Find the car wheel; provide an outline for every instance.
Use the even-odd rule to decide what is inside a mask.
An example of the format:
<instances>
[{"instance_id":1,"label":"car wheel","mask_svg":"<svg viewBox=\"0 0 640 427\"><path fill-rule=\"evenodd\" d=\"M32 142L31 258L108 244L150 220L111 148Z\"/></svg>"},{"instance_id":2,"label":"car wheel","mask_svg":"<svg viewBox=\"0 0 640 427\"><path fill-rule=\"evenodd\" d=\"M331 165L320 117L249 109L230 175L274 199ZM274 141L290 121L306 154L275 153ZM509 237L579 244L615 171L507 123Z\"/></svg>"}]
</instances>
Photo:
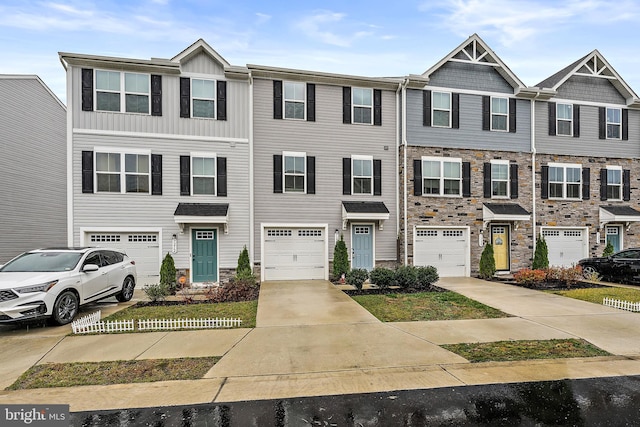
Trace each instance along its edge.
<instances>
[{"instance_id":1,"label":"car wheel","mask_svg":"<svg viewBox=\"0 0 640 427\"><path fill-rule=\"evenodd\" d=\"M120 293L116 294L116 299L120 302L126 302L132 299L134 293L135 283L132 277L128 276L123 281L122 289Z\"/></svg>"},{"instance_id":2,"label":"car wheel","mask_svg":"<svg viewBox=\"0 0 640 427\"><path fill-rule=\"evenodd\" d=\"M71 291L64 291L59 295L54 304L53 309L53 321L59 325L64 325L72 322L78 312L79 302L77 295Z\"/></svg>"},{"instance_id":3,"label":"car wheel","mask_svg":"<svg viewBox=\"0 0 640 427\"><path fill-rule=\"evenodd\" d=\"M599 274L596 268L592 266L588 265L582 268L583 277L586 279L592 279Z\"/></svg>"}]
</instances>

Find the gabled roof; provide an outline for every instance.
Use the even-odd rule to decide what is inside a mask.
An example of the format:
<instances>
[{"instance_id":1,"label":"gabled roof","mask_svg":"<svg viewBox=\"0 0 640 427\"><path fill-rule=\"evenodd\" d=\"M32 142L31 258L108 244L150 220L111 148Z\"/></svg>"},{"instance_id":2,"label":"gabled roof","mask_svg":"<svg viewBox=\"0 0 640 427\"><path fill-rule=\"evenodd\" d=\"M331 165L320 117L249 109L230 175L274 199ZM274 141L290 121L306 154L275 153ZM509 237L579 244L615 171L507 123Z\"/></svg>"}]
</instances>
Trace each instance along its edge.
<instances>
[{"instance_id":1,"label":"gabled roof","mask_svg":"<svg viewBox=\"0 0 640 427\"><path fill-rule=\"evenodd\" d=\"M570 78L573 76L585 76L595 78L607 79L626 100L628 105L640 106L640 101L635 93L606 60L597 49L596 49L541 82L536 85L538 88L551 89L555 91Z\"/></svg>"},{"instance_id":2,"label":"gabled roof","mask_svg":"<svg viewBox=\"0 0 640 427\"><path fill-rule=\"evenodd\" d=\"M201 38L198 40L170 60L176 62L180 62L187 61L193 57L203 52L210 56L226 68L231 66L225 59L208 44Z\"/></svg>"},{"instance_id":3,"label":"gabled roof","mask_svg":"<svg viewBox=\"0 0 640 427\"><path fill-rule=\"evenodd\" d=\"M58 97L44 82L39 76L35 75L20 75L0 74L0 80L33 80L40 84L62 108L66 111L66 106Z\"/></svg>"}]
</instances>

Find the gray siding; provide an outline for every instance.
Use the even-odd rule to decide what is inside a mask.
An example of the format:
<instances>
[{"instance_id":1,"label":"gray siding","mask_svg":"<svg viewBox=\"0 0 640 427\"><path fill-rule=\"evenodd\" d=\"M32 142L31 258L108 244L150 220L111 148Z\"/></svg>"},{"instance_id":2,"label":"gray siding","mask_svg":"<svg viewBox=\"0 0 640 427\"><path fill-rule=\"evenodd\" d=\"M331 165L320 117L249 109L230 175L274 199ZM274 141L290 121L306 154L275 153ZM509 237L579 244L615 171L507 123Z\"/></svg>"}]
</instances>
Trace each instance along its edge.
<instances>
[{"instance_id":1,"label":"gray siding","mask_svg":"<svg viewBox=\"0 0 640 427\"><path fill-rule=\"evenodd\" d=\"M482 97L478 95L460 94L460 129L428 127L423 126L423 107L422 90L406 90L407 97L406 108L407 141L408 145L476 149L499 150L520 152L521 151L530 151L531 119L530 104L529 100L517 100L516 105L517 110L516 117L516 133L482 130Z\"/></svg>"},{"instance_id":2,"label":"gray siding","mask_svg":"<svg viewBox=\"0 0 640 427\"><path fill-rule=\"evenodd\" d=\"M36 78L0 78L0 157L0 169L2 176L0 190L0 217L0 265L23 251L41 247L66 245L66 110Z\"/></svg>"},{"instance_id":3,"label":"gray siding","mask_svg":"<svg viewBox=\"0 0 640 427\"><path fill-rule=\"evenodd\" d=\"M602 103L606 103L626 105L626 102L624 98L611 83L609 80L584 76L577 76L573 75L567 81L560 86L557 91L557 98Z\"/></svg>"},{"instance_id":4,"label":"gray siding","mask_svg":"<svg viewBox=\"0 0 640 427\"><path fill-rule=\"evenodd\" d=\"M456 89L461 89L508 93L513 94L514 90L500 74L496 71L494 67L456 62L447 62L437 70L431 74L429 86L444 87Z\"/></svg>"},{"instance_id":5,"label":"gray siding","mask_svg":"<svg viewBox=\"0 0 640 427\"><path fill-rule=\"evenodd\" d=\"M211 58L208 54L201 52L192 58L187 62L181 65L182 72L191 73L199 73L203 74L223 76L224 74L224 67Z\"/></svg>"},{"instance_id":6,"label":"gray siding","mask_svg":"<svg viewBox=\"0 0 640 427\"><path fill-rule=\"evenodd\" d=\"M399 191L396 185L396 96L394 91L382 91L382 126L343 124L342 111L342 86L316 85L316 122L273 119L273 84L271 80L255 80L254 95L255 225L256 262L260 260L260 223L328 223L329 237L329 258L333 259L334 235L335 229L344 234L345 241L350 248L350 227L342 231L342 201L352 200L383 201L390 212L390 219L384 223L384 230L380 231L375 227L375 255L377 260L396 260L396 205ZM316 194L295 194L289 193L273 194L273 155L285 151L306 152L307 156L316 156ZM342 195L342 158L352 155L370 155L382 162L382 196Z\"/></svg>"}]
</instances>

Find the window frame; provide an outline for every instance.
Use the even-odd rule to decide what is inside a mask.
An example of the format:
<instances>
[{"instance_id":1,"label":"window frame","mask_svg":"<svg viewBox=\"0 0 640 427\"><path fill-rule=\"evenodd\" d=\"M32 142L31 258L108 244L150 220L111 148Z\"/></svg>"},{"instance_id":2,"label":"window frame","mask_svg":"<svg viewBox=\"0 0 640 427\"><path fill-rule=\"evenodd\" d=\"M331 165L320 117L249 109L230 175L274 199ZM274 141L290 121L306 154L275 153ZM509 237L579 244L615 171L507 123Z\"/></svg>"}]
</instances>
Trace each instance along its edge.
<instances>
[{"instance_id":1,"label":"window frame","mask_svg":"<svg viewBox=\"0 0 640 427\"><path fill-rule=\"evenodd\" d=\"M437 91L433 90L431 93L432 100L431 98L431 127L448 128L452 127L452 92ZM440 107L436 107L435 96L436 94L441 95L448 95L449 104L449 108L447 109ZM448 116L448 125L435 125L435 112L447 112Z\"/></svg>"},{"instance_id":2,"label":"window frame","mask_svg":"<svg viewBox=\"0 0 640 427\"><path fill-rule=\"evenodd\" d=\"M147 115L151 115L151 74L147 73L143 73L102 69L96 69L94 73L94 111L99 112L105 112L131 114ZM119 110L106 110L98 108L98 93L117 93L119 96ZM147 80L147 93L141 92L127 91L126 84L126 74L146 76ZM103 72L108 73L117 73L119 76L119 90L103 89L98 89L98 75ZM143 112L127 111L126 100L128 95L143 96L147 96L147 112Z\"/></svg>"},{"instance_id":3,"label":"window frame","mask_svg":"<svg viewBox=\"0 0 640 427\"><path fill-rule=\"evenodd\" d=\"M373 125L374 121L374 92L373 88L351 87L351 124ZM369 91L371 101L370 105L360 104L355 104L355 92L360 90L363 91ZM370 111L370 122L362 122L356 121L355 108L368 108Z\"/></svg>"},{"instance_id":4,"label":"window frame","mask_svg":"<svg viewBox=\"0 0 640 427\"><path fill-rule=\"evenodd\" d=\"M556 103L556 136L566 136L573 137L573 131L574 113L573 104L565 103ZM570 114L571 118L560 118L560 106L565 107L569 107ZM560 125L561 121L563 123L569 123L569 134L559 132L561 128Z\"/></svg>"},{"instance_id":5,"label":"window frame","mask_svg":"<svg viewBox=\"0 0 640 427\"><path fill-rule=\"evenodd\" d=\"M491 170L491 199L510 199L510 164L509 160L490 160ZM494 195L494 182L504 182L506 189L506 195ZM498 166L502 166L506 167L506 178L502 179L497 179L494 172L493 167L494 165Z\"/></svg>"},{"instance_id":6,"label":"window frame","mask_svg":"<svg viewBox=\"0 0 640 427\"><path fill-rule=\"evenodd\" d=\"M548 163L549 170L548 185L548 198L554 200L582 200L582 189L583 185L582 178L582 171L583 169L581 164L557 163ZM579 177L577 196L575 197L567 197L567 190L569 185L576 185L576 182L567 182L567 169L579 169L578 177ZM553 181L551 172L552 168L559 168L563 170L563 181ZM552 196L551 185L554 184L562 184L562 197Z\"/></svg>"},{"instance_id":7,"label":"window frame","mask_svg":"<svg viewBox=\"0 0 640 427\"><path fill-rule=\"evenodd\" d=\"M150 195L152 192L152 185L151 150L120 149L105 147L95 147L93 158L93 174L95 193L106 194L146 194ZM119 155L119 171L115 172L107 171L99 171L97 162L98 154L115 154ZM127 172L126 167L126 155L147 156L148 164L148 172L144 173L137 172ZM117 175L119 178L119 191L100 191L98 184L98 174L103 175ZM143 176L147 176L148 191L127 191L127 184L126 180L128 175Z\"/></svg>"},{"instance_id":8,"label":"window frame","mask_svg":"<svg viewBox=\"0 0 640 427\"><path fill-rule=\"evenodd\" d=\"M622 140L622 108L614 107L605 107L605 124L606 128L605 133L605 138L611 140ZM609 111L618 111L619 122L609 122ZM618 130L618 137L610 137L609 128L611 126L616 126Z\"/></svg>"},{"instance_id":9,"label":"window frame","mask_svg":"<svg viewBox=\"0 0 640 427\"><path fill-rule=\"evenodd\" d=\"M504 97L490 96L490 130L500 132L509 132L509 97ZM505 102L506 106L506 113L500 113L494 112L494 100L500 100ZM500 129L494 128L494 116L504 117L505 121L505 129Z\"/></svg>"},{"instance_id":10,"label":"window frame","mask_svg":"<svg viewBox=\"0 0 640 427\"><path fill-rule=\"evenodd\" d=\"M190 94L190 112L191 118L211 120L217 120L217 92L216 94L217 86L217 80L203 77L190 77L190 88L189 86ZM205 81L213 83L213 98L195 97L193 94L194 84L194 80ZM199 116L194 115L195 111L194 101L197 101L195 100L213 101L213 117L209 117Z\"/></svg>"},{"instance_id":11,"label":"window frame","mask_svg":"<svg viewBox=\"0 0 640 427\"><path fill-rule=\"evenodd\" d=\"M202 196L206 197L217 196L218 173L217 166L217 154L212 152L190 152L190 184L191 188L190 193L191 196ZM194 159L200 159L198 158L207 159L212 159L214 166L214 175L198 175L194 174ZM196 193L195 190L194 178L213 178L213 193Z\"/></svg>"},{"instance_id":12,"label":"window frame","mask_svg":"<svg viewBox=\"0 0 640 427\"><path fill-rule=\"evenodd\" d=\"M290 120L307 121L307 89L306 91L307 86L305 82L291 81L282 81L282 103L283 113L282 115L283 119ZM297 104L302 104L303 108L303 118L293 117L287 117L287 102ZM302 91L303 97L302 101L294 98L292 99L286 98L287 91L286 89L287 85L299 85L302 87Z\"/></svg>"},{"instance_id":13,"label":"window frame","mask_svg":"<svg viewBox=\"0 0 640 427\"><path fill-rule=\"evenodd\" d=\"M374 185L373 156L357 155L351 155L351 194L356 196L363 195L374 195ZM363 175L356 175L355 170L355 166L354 161L368 161L370 165L370 170L371 172L369 176ZM355 181L357 179L369 179L370 192L355 192L355 186L356 188Z\"/></svg>"},{"instance_id":14,"label":"window frame","mask_svg":"<svg viewBox=\"0 0 640 427\"><path fill-rule=\"evenodd\" d=\"M463 165L462 158L444 157L437 157L423 156L421 158L422 174L422 196L457 198L461 198L463 193ZM459 177L455 179L449 177L445 177L444 166L445 163L456 163L459 167ZM439 176L426 176L425 170L426 170L424 163L427 162L437 162L440 164L439 169ZM439 183L439 193L437 194L425 192L425 180L427 179L433 180L438 179ZM445 183L448 181L454 181L454 180L458 182L458 194L445 194Z\"/></svg>"},{"instance_id":15,"label":"window frame","mask_svg":"<svg viewBox=\"0 0 640 427\"><path fill-rule=\"evenodd\" d=\"M293 152L284 151L282 154L282 193L303 194L307 194L307 161L306 152ZM293 172L294 173L286 173L286 157L293 158L303 158L303 166L304 170L302 174ZM287 191L286 180L286 176L292 176L294 177L299 176L303 176L303 187L302 191L291 190Z\"/></svg>"},{"instance_id":16,"label":"window frame","mask_svg":"<svg viewBox=\"0 0 640 427\"><path fill-rule=\"evenodd\" d=\"M622 201L624 196L624 185L623 170L621 166L610 166L606 166L607 176L607 183L606 194L607 200L616 201ZM619 173L619 184L611 184L611 180L609 178L609 171L615 171ZM610 197L609 192L610 186L611 188L618 187L618 197Z\"/></svg>"}]
</instances>

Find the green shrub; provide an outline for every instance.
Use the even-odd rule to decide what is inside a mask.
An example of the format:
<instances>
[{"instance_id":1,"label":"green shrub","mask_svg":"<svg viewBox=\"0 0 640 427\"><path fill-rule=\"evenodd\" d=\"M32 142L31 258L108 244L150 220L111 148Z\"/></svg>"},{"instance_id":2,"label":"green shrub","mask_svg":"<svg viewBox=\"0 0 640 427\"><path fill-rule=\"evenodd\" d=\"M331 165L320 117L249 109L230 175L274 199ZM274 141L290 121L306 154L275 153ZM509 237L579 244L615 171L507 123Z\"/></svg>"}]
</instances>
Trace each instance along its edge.
<instances>
[{"instance_id":1,"label":"green shrub","mask_svg":"<svg viewBox=\"0 0 640 427\"><path fill-rule=\"evenodd\" d=\"M422 289L426 289L439 280L439 276L437 270L434 266L422 266L420 267L416 267L416 287Z\"/></svg>"},{"instance_id":2,"label":"green shrub","mask_svg":"<svg viewBox=\"0 0 640 427\"><path fill-rule=\"evenodd\" d=\"M168 284L159 283L157 284L150 284L143 287L142 289L146 295L152 302L161 301L165 300L167 296L171 294Z\"/></svg>"},{"instance_id":3,"label":"green shrub","mask_svg":"<svg viewBox=\"0 0 640 427\"><path fill-rule=\"evenodd\" d=\"M395 283L402 288L411 288L415 286L417 281L417 274L416 267L411 265L404 266L400 266L396 269L395 274Z\"/></svg>"},{"instance_id":4,"label":"green shrub","mask_svg":"<svg viewBox=\"0 0 640 427\"><path fill-rule=\"evenodd\" d=\"M170 253L167 253L162 262L160 272L160 283L167 288L169 294L173 294L177 290L176 275L176 270L174 260Z\"/></svg>"},{"instance_id":5,"label":"green shrub","mask_svg":"<svg viewBox=\"0 0 640 427\"><path fill-rule=\"evenodd\" d=\"M236 271L235 278L234 276L235 282L242 282L248 284L255 284L256 278L253 273L252 268L250 263L248 251L246 245L245 245L239 256Z\"/></svg>"},{"instance_id":6,"label":"green shrub","mask_svg":"<svg viewBox=\"0 0 640 427\"><path fill-rule=\"evenodd\" d=\"M349 270L349 257L346 245L343 238L343 235L341 235L340 240L336 242L334 250L333 265L333 275L336 280L339 280L343 274L346 274Z\"/></svg>"},{"instance_id":7,"label":"green shrub","mask_svg":"<svg viewBox=\"0 0 640 427\"><path fill-rule=\"evenodd\" d=\"M545 240L543 236L539 236L541 237L536 241L536 245L534 255L533 264L532 266L534 270L539 269L545 269L549 267L548 254L548 248Z\"/></svg>"},{"instance_id":8,"label":"green shrub","mask_svg":"<svg viewBox=\"0 0 640 427\"><path fill-rule=\"evenodd\" d=\"M370 282L376 285L381 289L385 289L392 285L394 281L395 275L393 270L387 268L381 267L377 267L372 270L369 275Z\"/></svg>"},{"instance_id":9,"label":"green shrub","mask_svg":"<svg viewBox=\"0 0 640 427\"><path fill-rule=\"evenodd\" d=\"M356 289L361 290L365 281L366 281L369 275L368 271L365 269L353 269L346 273L345 279L347 284L351 285L356 287Z\"/></svg>"},{"instance_id":10,"label":"green shrub","mask_svg":"<svg viewBox=\"0 0 640 427\"><path fill-rule=\"evenodd\" d=\"M607 257L613 255L614 253L614 249L612 243L609 241L606 246L602 254L603 257Z\"/></svg>"},{"instance_id":11,"label":"green shrub","mask_svg":"<svg viewBox=\"0 0 640 427\"><path fill-rule=\"evenodd\" d=\"M486 243L481 255L479 267L479 276L484 279L489 279L495 275L496 269L493 247L493 244Z\"/></svg>"}]
</instances>

